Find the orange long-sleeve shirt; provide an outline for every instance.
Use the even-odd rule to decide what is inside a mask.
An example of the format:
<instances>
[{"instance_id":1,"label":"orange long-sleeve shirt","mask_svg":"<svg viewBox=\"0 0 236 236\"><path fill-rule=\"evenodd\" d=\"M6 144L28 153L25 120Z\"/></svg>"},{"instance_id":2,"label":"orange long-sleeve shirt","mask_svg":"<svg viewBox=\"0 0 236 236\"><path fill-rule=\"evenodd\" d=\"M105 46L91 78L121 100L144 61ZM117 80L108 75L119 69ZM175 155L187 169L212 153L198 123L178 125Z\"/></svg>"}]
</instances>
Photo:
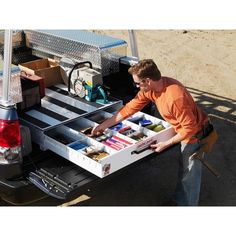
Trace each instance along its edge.
<instances>
[{"instance_id":1,"label":"orange long-sleeve shirt","mask_svg":"<svg viewBox=\"0 0 236 236\"><path fill-rule=\"evenodd\" d=\"M119 111L120 115L125 119L130 116L139 111L146 105L151 101L155 103L157 107L159 112L164 119L172 125L176 133L179 133L183 139L183 142L188 143L192 143L196 141L192 136L202 129L203 125L208 121L207 115L197 106L192 97L185 87L181 83L174 79L166 77L162 77L164 89L160 92L150 91L147 92L139 91L136 96Z\"/></svg>"}]
</instances>

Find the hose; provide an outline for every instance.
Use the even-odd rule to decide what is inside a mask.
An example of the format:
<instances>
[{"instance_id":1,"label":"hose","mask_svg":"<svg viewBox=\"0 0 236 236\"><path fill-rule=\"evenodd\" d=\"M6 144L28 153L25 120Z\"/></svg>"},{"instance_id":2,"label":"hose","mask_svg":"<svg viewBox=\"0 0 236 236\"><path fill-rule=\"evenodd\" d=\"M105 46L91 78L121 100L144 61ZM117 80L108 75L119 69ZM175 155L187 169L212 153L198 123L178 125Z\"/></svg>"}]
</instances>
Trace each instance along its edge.
<instances>
[{"instance_id":1,"label":"hose","mask_svg":"<svg viewBox=\"0 0 236 236\"><path fill-rule=\"evenodd\" d=\"M68 76L68 93L71 94L70 91L71 78L72 72L80 66L80 65L88 63L91 69L92 67L92 63L89 61L85 61L83 62L79 62L74 65L70 72Z\"/></svg>"}]
</instances>

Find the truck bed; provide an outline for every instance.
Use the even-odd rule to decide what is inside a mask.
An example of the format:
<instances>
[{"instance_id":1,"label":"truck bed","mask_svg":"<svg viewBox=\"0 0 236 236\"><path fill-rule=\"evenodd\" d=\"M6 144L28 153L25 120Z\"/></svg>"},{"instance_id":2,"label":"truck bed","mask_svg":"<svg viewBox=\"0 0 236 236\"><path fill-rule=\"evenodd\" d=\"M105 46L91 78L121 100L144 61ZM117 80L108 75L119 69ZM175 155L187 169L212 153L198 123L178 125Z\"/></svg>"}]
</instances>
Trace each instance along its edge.
<instances>
[{"instance_id":1,"label":"truck bed","mask_svg":"<svg viewBox=\"0 0 236 236\"><path fill-rule=\"evenodd\" d=\"M74 96L69 96L66 85L61 84L45 89L45 95L41 100L41 104L39 107L38 105L24 111L18 113L21 124L30 128L31 137L33 144L33 151L30 155L23 157L23 170L24 174L20 178L12 180L1 180L0 182L2 195L4 199L13 204L24 204L31 201L33 199L43 197L42 192L38 188L44 191L47 194L62 200L70 198L75 190L79 189L83 186L97 178L96 176L67 160L49 150L44 150L44 132L64 123L71 121L76 118L89 114L101 109L108 109L116 106L120 107L122 103L121 101L113 98L109 98L110 103L103 105L92 102L88 102L84 99ZM34 184L39 188L32 187Z\"/></svg>"}]
</instances>

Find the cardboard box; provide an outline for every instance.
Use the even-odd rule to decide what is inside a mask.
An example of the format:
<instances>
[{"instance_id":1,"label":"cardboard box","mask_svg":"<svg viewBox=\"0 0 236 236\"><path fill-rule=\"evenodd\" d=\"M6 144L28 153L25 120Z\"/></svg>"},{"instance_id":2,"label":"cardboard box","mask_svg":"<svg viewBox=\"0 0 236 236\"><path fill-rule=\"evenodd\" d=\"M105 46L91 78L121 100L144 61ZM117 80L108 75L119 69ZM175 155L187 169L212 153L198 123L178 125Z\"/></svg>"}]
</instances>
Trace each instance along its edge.
<instances>
[{"instance_id":1,"label":"cardboard box","mask_svg":"<svg viewBox=\"0 0 236 236\"><path fill-rule=\"evenodd\" d=\"M44 80L45 87L49 87L58 84L63 83L62 76L61 77L60 67L58 63L54 60L50 59L38 59L40 60L36 60L20 64L19 63L19 67L20 69L28 74L33 75L37 75L43 78Z\"/></svg>"}]
</instances>

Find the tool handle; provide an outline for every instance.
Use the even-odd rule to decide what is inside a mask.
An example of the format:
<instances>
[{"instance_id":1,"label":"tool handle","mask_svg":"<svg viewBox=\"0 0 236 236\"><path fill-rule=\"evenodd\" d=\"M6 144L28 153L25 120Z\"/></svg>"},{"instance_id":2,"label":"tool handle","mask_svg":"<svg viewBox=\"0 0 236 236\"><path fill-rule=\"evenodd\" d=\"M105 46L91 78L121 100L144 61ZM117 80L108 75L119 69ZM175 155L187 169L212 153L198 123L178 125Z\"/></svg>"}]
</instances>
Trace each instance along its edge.
<instances>
[{"instance_id":1,"label":"tool handle","mask_svg":"<svg viewBox=\"0 0 236 236\"><path fill-rule=\"evenodd\" d=\"M190 160L191 159L195 158L200 160L204 166L206 166L211 173L213 173L218 179L220 176L220 175L218 171L204 158L201 156L203 152L201 149L200 150L194 153L190 156Z\"/></svg>"},{"instance_id":2,"label":"tool handle","mask_svg":"<svg viewBox=\"0 0 236 236\"><path fill-rule=\"evenodd\" d=\"M208 169L210 171L218 178L220 177L220 175L218 171L205 159L199 159L202 161L203 165L205 165Z\"/></svg>"},{"instance_id":3,"label":"tool handle","mask_svg":"<svg viewBox=\"0 0 236 236\"><path fill-rule=\"evenodd\" d=\"M105 103L106 105L107 97L106 93L100 84L97 88L104 101L104 105Z\"/></svg>"}]
</instances>

